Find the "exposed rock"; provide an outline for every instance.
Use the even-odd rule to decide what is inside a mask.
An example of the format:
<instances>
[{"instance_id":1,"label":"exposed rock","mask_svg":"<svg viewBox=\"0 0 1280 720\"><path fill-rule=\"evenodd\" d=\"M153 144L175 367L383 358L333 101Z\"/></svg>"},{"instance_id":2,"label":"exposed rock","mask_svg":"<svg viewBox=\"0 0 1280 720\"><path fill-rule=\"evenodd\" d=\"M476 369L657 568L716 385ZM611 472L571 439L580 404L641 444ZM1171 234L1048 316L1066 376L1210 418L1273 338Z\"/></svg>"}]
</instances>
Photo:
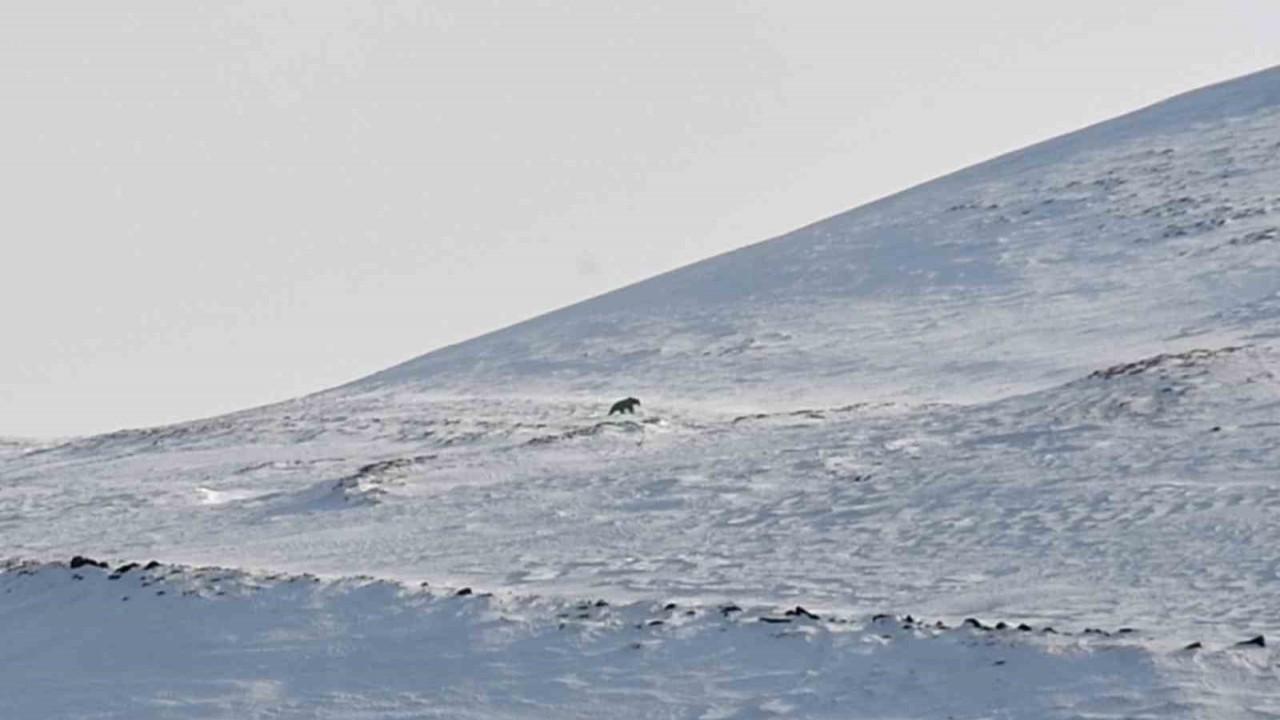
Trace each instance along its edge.
<instances>
[{"instance_id":1,"label":"exposed rock","mask_svg":"<svg viewBox=\"0 0 1280 720\"><path fill-rule=\"evenodd\" d=\"M790 617L803 617L815 620L819 620L820 616L804 609L801 605L787 611L783 614Z\"/></svg>"},{"instance_id":2,"label":"exposed rock","mask_svg":"<svg viewBox=\"0 0 1280 720\"><path fill-rule=\"evenodd\" d=\"M1113 366L1090 373L1089 378L1110 379L1120 376L1140 374L1154 368L1168 365L1187 366L1199 364L1212 359L1238 351L1243 348L1229 346L1217 349L1194 349L1179 353L1171 353L1161 354L1132 362Z\"/></svg>"}]
</instances>

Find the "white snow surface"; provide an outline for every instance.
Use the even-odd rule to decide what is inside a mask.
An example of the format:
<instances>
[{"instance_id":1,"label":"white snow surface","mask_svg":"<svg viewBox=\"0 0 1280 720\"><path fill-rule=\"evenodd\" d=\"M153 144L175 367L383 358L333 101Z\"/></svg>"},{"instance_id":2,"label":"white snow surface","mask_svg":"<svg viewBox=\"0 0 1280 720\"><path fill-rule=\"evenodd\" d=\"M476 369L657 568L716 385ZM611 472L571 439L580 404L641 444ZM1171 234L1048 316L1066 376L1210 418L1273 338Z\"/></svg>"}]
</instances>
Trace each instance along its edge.
<instances>
[{"instance_id":1,"label":"white snow surface","mask_svg":"<svg viewBox=\"0 0 1280 720\"><path fill-rule=\"evenodd\" d=\"M0 577L0 718L93 717L1280 718L1280 660L1271 648L1236 643L1280 630L1280 68L1208 88L992 161L800 230L423 357L329 392L209 420L46 444L0 443ZM164 565L121 573L64 564L75 553L119 563L157 559ZM643 399L638 415L607 416L609 403L628 394Z\"/></svg>"},{"instance_id":2,"label":"white snow surface","mask_svg":"<svg viewBox=\"0 0 1280 720\"><path fill-rule=\"evenodd\" d=\"M826 406L871 400L975 402L1064 383L1093 369L1162 352L1273 337L1280 331L1275 260L1280 221L1276 128L1280 126L1280 68L1169 100L1151 108L1011 154L759 244L693 265L465 343L426 355L357 383L357 387L417 385L436 395L498 394L601 401L605 395L632 394L648 401L779 408Z\"/></svg>"}]
</instances>

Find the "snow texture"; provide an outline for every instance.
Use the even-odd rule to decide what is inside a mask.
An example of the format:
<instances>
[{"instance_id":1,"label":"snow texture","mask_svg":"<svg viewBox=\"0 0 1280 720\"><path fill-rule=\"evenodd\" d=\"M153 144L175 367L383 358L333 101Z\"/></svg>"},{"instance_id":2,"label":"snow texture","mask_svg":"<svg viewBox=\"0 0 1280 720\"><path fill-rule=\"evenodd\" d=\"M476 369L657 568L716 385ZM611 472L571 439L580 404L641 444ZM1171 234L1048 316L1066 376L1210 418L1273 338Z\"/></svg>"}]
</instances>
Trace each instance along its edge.
<instances>
[{"instance_id":1,"label":"snow texture","mask_svg":"<svg viewBox=\"0 0 1280 720\"><path fill-rule=\"evenodd\" d=\"M1280 212L1280 68L1202 90L994 160L797 231L422 357L327 393L203 421L52 443L0 442L0 541L11 560L0 573L0 717L523 717L1264 718L1280 716L1280 662L1266 641L1280 632ZM125 571L63 564L73 555L162 565ZM644 400L635 416L606 416L611 402L631 394Z\"/></svg>"}]
</instances>

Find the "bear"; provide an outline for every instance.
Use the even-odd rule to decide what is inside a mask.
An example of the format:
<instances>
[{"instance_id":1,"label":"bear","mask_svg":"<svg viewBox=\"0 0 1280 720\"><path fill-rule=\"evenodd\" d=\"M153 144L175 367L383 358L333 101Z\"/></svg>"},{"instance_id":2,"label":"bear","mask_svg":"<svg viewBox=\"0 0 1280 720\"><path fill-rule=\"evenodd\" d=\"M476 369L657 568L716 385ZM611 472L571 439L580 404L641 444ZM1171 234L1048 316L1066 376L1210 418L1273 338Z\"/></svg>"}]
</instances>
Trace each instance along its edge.
<instances>
[{"instance_id":1,"label":"bear","mask_svg":"<svg viewBox=\"0 0 1280 720\"><path fill-rule=\"evenodd\" d=\"M620 414L624 413L629 414L634 414L636 406L641 404L639 399L632 397L628 397L613 404L609 412L610 416L616 413Z\"/></svg>"}]
</instances>

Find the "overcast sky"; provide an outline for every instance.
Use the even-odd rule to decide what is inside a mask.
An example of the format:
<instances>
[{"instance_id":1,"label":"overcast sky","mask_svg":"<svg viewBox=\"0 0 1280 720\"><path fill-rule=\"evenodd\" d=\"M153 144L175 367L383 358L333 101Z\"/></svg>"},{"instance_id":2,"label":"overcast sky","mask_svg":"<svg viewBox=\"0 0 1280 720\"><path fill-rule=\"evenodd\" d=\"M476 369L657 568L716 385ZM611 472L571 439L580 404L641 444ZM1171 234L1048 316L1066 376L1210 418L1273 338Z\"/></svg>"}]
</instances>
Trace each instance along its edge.
<instances>
[{"instance_id":1,"label":"overcast sky","mask_svg":"<svg viewBox=\"0 0 1280 720\"><path fill-rule=\"evenodd\" d=\"M50 436L162 423L225 412L326 388L437 348L711 255L764 239L975 162L1208 83L1280 63L1280 4L1274 0L1168 0L801 2L256 0L207 4L159 0L0 2L0 435Z\"/></svg>"}]
</instances>

